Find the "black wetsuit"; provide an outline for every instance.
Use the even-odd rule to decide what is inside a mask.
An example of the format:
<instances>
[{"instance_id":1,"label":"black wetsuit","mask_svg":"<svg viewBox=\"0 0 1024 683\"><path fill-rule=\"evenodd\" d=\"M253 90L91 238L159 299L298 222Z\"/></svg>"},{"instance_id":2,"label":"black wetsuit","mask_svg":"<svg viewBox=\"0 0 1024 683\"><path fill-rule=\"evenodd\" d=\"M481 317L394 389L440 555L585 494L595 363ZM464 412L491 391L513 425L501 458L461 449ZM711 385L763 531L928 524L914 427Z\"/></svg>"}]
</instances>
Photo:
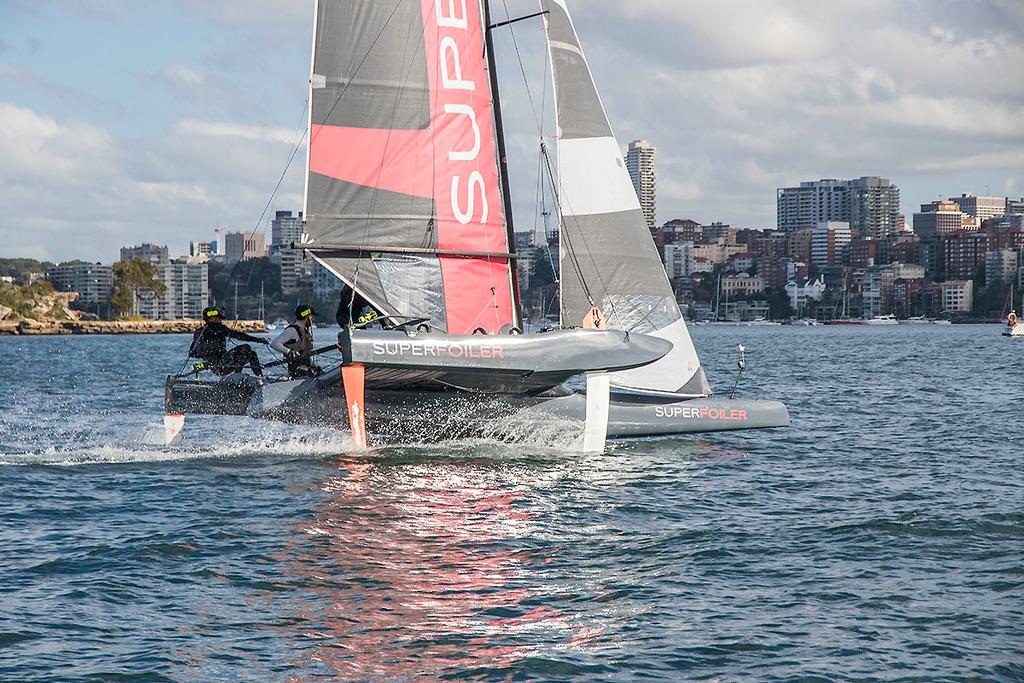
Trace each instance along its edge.
<instances>
[{"instance_id":1,"label":"black wetsuit","mask_svg":"<svg viewBox=\"0 0 1024 683\"><path fill-rule=\"evenodd\" d=\"M255 343L265 343L264 339L233 330L223 324L206 324L194 333L193 340L189 350L189 356L207 361L212 371L220 375L224 375L241 371L247 364L256 376L262 376L262 367L256 352L247 344L241 344L227 350L226 342L228 338Z\"/></svg>"}]
</instances>

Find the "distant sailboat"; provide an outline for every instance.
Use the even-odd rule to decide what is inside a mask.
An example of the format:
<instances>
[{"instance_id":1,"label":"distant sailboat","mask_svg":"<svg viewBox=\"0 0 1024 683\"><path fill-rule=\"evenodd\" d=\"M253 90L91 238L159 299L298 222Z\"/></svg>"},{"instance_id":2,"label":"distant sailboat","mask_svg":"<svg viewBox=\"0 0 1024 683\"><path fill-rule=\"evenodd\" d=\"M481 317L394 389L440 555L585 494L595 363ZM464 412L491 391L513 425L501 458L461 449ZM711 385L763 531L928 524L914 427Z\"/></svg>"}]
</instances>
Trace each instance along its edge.
<instances>
[{"instance_id":1,"label":"distant sailboat","mask_svg":"<svg viewBox=\"0 0 1024 683\"><path fill-rule=\"evenodd\" d=\"M266 418L349 426L358 445L365 444L366 431L387 437L441 439L480 434L512 438L502 431L516 424L544 425L567 420L580 423L582 450L600 450L605 438L785 426L790 419L783 403L718 397L711 390L646 224L564 0L542 0L559 127L556 188L560 215L560 331L522 334L504 141L486 1L374 0L319 0L315 15L304 234L300 247L380 313L373 323L353 325L339 337L352 361L333 366L317 377L249 382L239 375L208 379L187 373L167 379L167 412L228 412Z\"/></svg>"}]
</instances>

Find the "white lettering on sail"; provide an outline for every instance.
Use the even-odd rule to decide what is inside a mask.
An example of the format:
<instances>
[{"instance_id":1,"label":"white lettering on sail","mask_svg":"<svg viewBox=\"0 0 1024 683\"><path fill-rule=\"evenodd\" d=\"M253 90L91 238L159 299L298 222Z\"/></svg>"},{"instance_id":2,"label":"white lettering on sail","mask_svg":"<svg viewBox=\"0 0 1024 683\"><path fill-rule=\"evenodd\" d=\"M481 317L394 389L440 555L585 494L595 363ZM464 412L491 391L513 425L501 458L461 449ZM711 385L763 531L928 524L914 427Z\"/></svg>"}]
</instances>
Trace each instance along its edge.
<instances>
[{"instance_id":1,"label":"white lettering on sail","mask_svg":"<svg viewBox=\"0 0 1024 683\"><path fill-rule=\"evenodd\" d=\"M466 211L462 211L458 202L458 189L460 176L453 176L451 187L451 205L454 214L459 223L464 225L469 223L473 216L475 204L473 191L474 187L478 188L482 204L482 213L479 223L487 223L488 209L484 180L479 171L474 171L469 175L468 192L468 207Z\"/></svg>"},{"instance_id":2,"label":"white lettering on sail","mask_svg":"<svg viewBox=\"0 0 1024 683\"><path fill-rule=\"evenodd\" d=\"M449 36L444 36L440 43L440 61L442 85L446 89L469 90L475 90L475 83L470 80L463 80L458 48L456 42ZM449 73L449 53L453 64L454 78Z\"/></svg>"},{"instance_id":3,"label":"white lettering on sail","mask_svg":"<svg viewBox=\"0 0 1024 683\"><path fill-rule=\"evenodd\" d=\"M445 114L456 114L468 116L470 120L474 135L473 147L468 151L464 151L450 150L448 156L450 161L472 161L476 159L479 153L481 140L479 127L476 120L476 114L474 110L471 106L464 104L456 104L446 103L444 107Z\"/></svg>"},{"instance_id":4,"label":"white lettering on sail","mask_svg":"<svg viewBox=\"0 0 1024 683\"><path fill-rule=\"evenodd\" d=\"M466 10L466 0L462 0L458 3L461 5L461 16L456 15L456 8L457 0L437 0L435 6L436 8L438 27L449 27L467 29L468 25ZM449 13L448 15L443 14L443 10L446 6Z\"/></svg>"}]
</instances>

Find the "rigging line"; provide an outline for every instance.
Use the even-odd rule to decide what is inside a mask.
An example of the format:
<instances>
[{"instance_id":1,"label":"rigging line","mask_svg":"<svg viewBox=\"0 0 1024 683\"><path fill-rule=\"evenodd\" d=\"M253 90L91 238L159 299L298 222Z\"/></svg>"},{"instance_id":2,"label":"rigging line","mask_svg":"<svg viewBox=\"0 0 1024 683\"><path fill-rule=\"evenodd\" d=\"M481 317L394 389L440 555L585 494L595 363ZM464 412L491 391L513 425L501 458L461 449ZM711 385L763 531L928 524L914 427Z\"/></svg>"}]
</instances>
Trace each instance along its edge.
<instances>
[{"instance_id":1,"label":"rigging line","mask_svg":"<svg viewBox=\"0 0 1024 683\"><path fill-rule=\"evenodd\" d=\"M302 146L308 131L300 124L301 134L294 145L283 169L259 217L249 235L250 240L255 235L274 200L298 151ZM232 267L227 280L221 288L219 293L223 294L225 289L234 279L236 271L242 262L241 257ZM306 110L310 103L307 99L304 103L300 119L305 119ZM251 275L256 263L251 263L248 279ZM220 300L218 296L214 296L214 301Z\"/></svg>"},{"instance_id":2,"label":"rigging line","mask_svg":"<svg viewBox=\"0 0 1024 683\"><path fill-rule=\"evenodd\" d=\"M528 99L537 128L539 135L543 136L543 129L542 120L537 111L534 101L516 37L514 25L511 21L508 25L514 49L523 79ZM506 19L511 20L510 14L506 0L502 0L506 15Z\"/></svg>"}]
</instances>

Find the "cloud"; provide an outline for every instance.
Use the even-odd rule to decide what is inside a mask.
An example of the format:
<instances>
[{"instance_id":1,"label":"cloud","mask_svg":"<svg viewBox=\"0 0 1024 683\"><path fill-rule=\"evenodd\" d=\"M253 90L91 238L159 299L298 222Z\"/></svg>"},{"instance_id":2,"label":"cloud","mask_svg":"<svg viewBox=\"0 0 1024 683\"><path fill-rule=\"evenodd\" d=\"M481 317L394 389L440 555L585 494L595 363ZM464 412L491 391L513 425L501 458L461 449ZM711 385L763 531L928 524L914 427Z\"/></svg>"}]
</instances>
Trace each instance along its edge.
<instances>
[{"instance_id":1,"label":"cloud","mask_svg":"<svg viewBox=\"0 0 1024 683\"><path fill-rule=\"evenodd\" d=\"M196 135L259 140L291 144L295 144L301 135L295 131L282 128L267 127L220 122L203 121L190 119L186 119L175 124L174 129L176 133L183 135Z\"/></svg>"},{"instance_id":2,"label":"cloud","mask_svg":"<svg viewBox=\"0 0 1024 683\"><path fill-rule=\"evenodd\" d=\"M143 241L170 243L173 252L182 253L190 239L208 238L217 223L248 231L259 215L295 141L294 132L234 124L194 121L180 121L158 136L134 144L118 140L100 128L74 121L61 121L9 103L0 103L0 176L0 205L5 209L0 226L6 250L59 260L76 257L107 262L115 260L118 246ZM280 206L297 207L301 202L301 171L293 166L279 199Z\"/></svg>"}]
</instances>

